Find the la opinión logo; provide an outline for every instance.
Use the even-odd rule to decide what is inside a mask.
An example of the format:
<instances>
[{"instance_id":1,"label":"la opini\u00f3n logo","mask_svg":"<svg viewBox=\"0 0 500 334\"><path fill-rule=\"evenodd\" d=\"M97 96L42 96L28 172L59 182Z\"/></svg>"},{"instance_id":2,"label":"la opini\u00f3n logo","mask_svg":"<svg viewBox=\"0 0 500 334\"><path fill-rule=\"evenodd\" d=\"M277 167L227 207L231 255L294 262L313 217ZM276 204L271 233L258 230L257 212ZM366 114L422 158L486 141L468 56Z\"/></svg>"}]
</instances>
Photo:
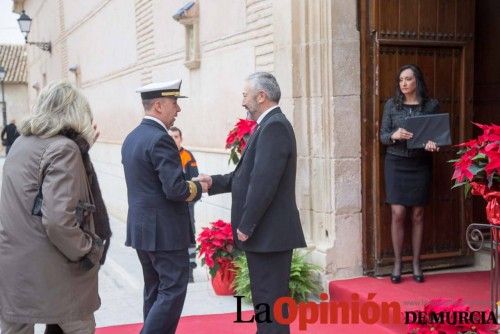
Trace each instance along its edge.
<instances>
[{"instance_id":1,"label":"la opini\u00f3n logo","mask_svg":"<svg viewBox=\"0 0 500 334\"><path fill-rule=\"evenodd\" d=\"M369 293L366 301L360 301L360 296L356 293L351 294L351 301L330 301L327 293L321 293L319 302L302 302L298 303L291 297L279 297L272 306L266 303L256 304L254 308L255 314L243 320L242 307L243 296L234 296L237 300L237 310L235 323L248 323L253 322L262 323L275 321L283 325L288 325L298 320L299 330L306 331L308 325L317 323L322 324L373 324L377 323L388 324L402 324L404 315L404 323L411 326L420 325L436 324L459 325L497 325L497 321L493 312L487 311L444 311L440 312L408 311L402 312L400 303L396 301L374 302L376 293ZM288 312L284 312L284 306L288 307Z\"/></svg>"},{"instance_id":2,"label":"la opini\u00f3n logo","mask_svg":"<svg viewBox=\"0 0 500 334\"><path fill-rule=\"evenodd\" d=\"M313 323L328 324L357 324L361 322L368 324L374 324L379 322L386 323L401 323L401 308L400 303L395 301L378 303L373 300L377 293L369 293L367 301L361 303L359 294L355 293L351 294L351 302L342 301L338 302L329 300L329 295L323 292L320 296L321 302L303 302L297 303L292 297L281 297L277 299L272 307L264 302L255 306L255 314L245 321L242 317L241 306L243 296L234 296L237 300L237 319L233 322L238 323L259 322L257 323L271 322L271 312L273 312L274 320L279 323L285 325L289 325L298 319L299 325L299 330L306 330L308 325ZM283 307L288 306L288 315L283 314Z\"/></svg>"}]
</instances>

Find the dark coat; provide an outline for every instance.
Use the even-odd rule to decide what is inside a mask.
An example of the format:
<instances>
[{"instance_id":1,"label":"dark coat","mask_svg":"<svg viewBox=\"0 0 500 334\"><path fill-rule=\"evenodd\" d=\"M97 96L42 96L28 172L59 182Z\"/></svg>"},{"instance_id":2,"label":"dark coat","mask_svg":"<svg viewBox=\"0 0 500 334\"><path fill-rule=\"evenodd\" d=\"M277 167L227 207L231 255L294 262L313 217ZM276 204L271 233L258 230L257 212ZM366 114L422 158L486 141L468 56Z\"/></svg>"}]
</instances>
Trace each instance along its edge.
<instances>
[{"instance_id":1,"label":"dark coat","mask_svg":"<svg viewBox=\"0 0 500 334\"><path fill-rule=\"evenodd\" d=\"M1 137L2 141L5 146L11 146L14 142L19 136L20 135L15 124L11 123L7 125L4 128L1 133Z\"/></svg>"},{"instance_id":2,"label":"dark coat","mask_svg":"<svg viewBox=\"0 0 500 334\"><path fill-rule=\"evenodd\" d=\"M385 103L380 130L380 140L383 145L387 146L386 152L397 156L410 157L418 157L427 156L429 153L422 149L408 149L406 140L397 140L393 142L391 138L392 134L399 128L404 128L408 118L413 116L438 113L439 111L439 104L437 100L433 99L428 100L424 105L416 105L413 113L408 108L404 108L398 110L392 97Z\"/></svg>"},{"instance_id":3,"label":"dark coat","mask_svg":"<svg viewBox=\"0 0 500 334\"><path fill-rule=\"evenodd\" d=\"M213 183L209 193L211 195L226 192L232 192L232 201L231 216L234 238L238 247L246 251L257 252L272 252L289 250L306 246L296 202L295 191L297 156L295 135L291 125L279 108L275 108L266 115L255 132L250 139L238 165L233 173L212 176ZM247 241L241 242L237 239L236 228L250 237Z\"/></svg>"},{"instance_id":4,"label":"dark coat","mask_svg":"<svg viewBox=\"0 0 500 334\"><path fill-rule=\"evenodd\" d=\"M128 208L126 245L142 251L168 251L186 248L194 241L194 235L191 227L187 200L198 200L201 196L202 191L199 182L192 182L196 187L196 196L193 197L188 183L184 178L178 149L174 141L161 125L150 119L145 119L126 138L122 147L122 163L124 168L128 197Z\"/></svg>"}]
</instances>

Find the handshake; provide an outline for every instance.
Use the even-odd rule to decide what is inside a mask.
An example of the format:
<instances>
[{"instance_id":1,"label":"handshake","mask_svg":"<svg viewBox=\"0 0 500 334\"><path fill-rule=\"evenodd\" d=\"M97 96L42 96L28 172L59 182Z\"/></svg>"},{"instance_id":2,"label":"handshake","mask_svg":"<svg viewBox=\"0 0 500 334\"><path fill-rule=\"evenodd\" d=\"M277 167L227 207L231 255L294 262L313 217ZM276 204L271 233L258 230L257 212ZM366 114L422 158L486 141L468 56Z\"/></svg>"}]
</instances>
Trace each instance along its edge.
<instances>
[{"instance_id":1,"label":"handshake","mask_svg":"<svg viewBox=\"0 0 500 334\"><path fill-rule=\"evenodd\" d=\"M212 184L212 180L211 176L204 174L200 174L199 176L192 178L192 181L197 181L201 183L203 193L207 193L210 188L211 188Z\"/></svg>"}]
</instances>

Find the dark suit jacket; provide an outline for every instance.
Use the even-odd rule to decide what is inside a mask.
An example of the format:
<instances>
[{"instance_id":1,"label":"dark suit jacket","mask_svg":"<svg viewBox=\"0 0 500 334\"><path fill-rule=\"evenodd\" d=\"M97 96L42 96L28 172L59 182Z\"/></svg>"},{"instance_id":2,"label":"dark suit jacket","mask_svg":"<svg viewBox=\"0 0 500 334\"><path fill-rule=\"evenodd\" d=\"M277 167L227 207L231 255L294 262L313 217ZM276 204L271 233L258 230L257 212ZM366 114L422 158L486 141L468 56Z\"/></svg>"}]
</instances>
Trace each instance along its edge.
<instances>
[{"instance_id":1,"label":"dark suit jacket","mask_svg":"<svg viewBox=\"0 0 500 334\"><path fill-rule=\"evenodd\" d=\"M245 251L258 252L272 252L289 250L306 246L295 198L296 164L297 158L295 134L291 125L279 108L275 108L266 115L251 138L234 172L224 175L218 175L212 176L213 184L208 194L216 194L226 192L232 192L232 204L231 215L234 238L237 246ZM247 241L241 242L237 239L236 228L250 237Z\"/></svg>"},{"instance_id":2,"label":"dark suit jacket","mask_svg":"<svg viewBox=\"0 0 500 334\"><path fill-rule=\"evenodd\" d=\"M128 195L128 208L126 245L143 251L176 250L187 248L194 238L190 222L187 200L191 195L188 184L184 178L178 150L174 141L161 125L152 120L144 119L139 126L130 133L125 140L122 147L122 162L124 169ZM202 191L199 182L194 182L197 189L197 195L191 200L198 200L201 196Z\"/></svg>"}]
</instances>

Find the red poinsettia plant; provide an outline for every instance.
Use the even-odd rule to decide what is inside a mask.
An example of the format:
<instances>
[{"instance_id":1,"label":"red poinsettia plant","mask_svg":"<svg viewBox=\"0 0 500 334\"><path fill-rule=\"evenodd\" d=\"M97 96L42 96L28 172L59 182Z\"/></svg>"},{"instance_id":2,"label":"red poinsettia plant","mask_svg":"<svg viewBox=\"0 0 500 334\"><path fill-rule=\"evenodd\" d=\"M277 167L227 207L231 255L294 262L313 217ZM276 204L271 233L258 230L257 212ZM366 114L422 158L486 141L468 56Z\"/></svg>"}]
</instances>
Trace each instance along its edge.
<instances>
[{"instance_id":1,"label":"red poinsettia plant","mask_svg":"<svg viewBox=\"0 0 500 334\"><path fill-rule=\"evenodd\" d=\"M210 274L213 278L219 270L225 272L234 269L233 262L234 259L238 254L237 250L234 245L233 235L231 225L230 223L219 220L210 223L210 227L203 228L197 239L198 243L197 249L198 255L201 259L202 265L206 265L209 269Z\"/></svg>"},{"instance_id":2,"label":"red poinsettia plant","mask_svg":"<svg viewBox=\"0 0 500 334\"><path fill-rule=\"evenodd\" d=\"M247 119L239 119L235 126L229 133L226 139L226 149L231 149L229 161L237 164L243 151L247 145L248 139L251 135L255 129L257 124L255 121Z\"/></svg>"},{"instance_id":3,"label":"red poinsettia plant","mask_svg":"<svg viewBox=\"0 0 500 334\"><path fill-rule=\"evenodd\" d=\"M448 299L438 298L430 301L424 306L424 310L417 311L424 323L410 323L408 326L408 334L484 334L491 333L499 327L494 322L494 316L492 313L493 319L489 319L490 309L483 312L471 311L469 305L464 304L463 300L459 299L454 301ZM460 321L460 317L466 315L468 321L472 315L474 322ZM483 321L481 312L485 314L485 321ZM438 320L437 317L442 317L442 320ZM461 315L460 312L466 312Z\"/></svg>"},{"instance_id":4,"label":"red poinsettia plant","mask_svg":"<svg viewBox=\"0 0 500 334\"><path fill-rule=\"evenodd\" d=\"M465 186L465 195L469 194L481 196L488 202L486 210L488 220L493 224L500 224L500 125L486 125L473 123L477 126L482 129L483 133L478 138L459 144L460 149L457 154L461 157L450 161L454 163L454 172L452 178L455 182L453 188L461 186Z\"/></svg>"}]
</instances>

